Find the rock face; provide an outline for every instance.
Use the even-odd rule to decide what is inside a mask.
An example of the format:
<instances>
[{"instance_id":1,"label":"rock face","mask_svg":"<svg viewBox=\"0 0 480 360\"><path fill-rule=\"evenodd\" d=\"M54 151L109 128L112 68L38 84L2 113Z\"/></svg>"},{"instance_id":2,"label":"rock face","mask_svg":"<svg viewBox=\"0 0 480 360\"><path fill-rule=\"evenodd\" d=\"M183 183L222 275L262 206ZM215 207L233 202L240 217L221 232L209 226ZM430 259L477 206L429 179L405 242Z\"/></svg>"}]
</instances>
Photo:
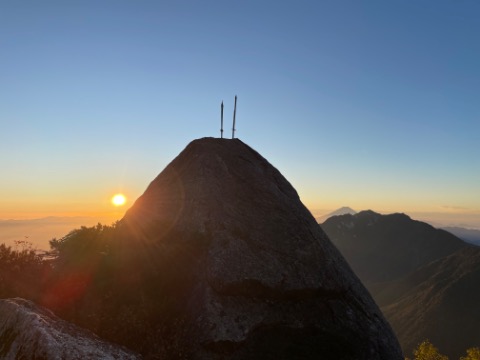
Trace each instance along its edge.
<instances>
[{"instance_id":1,"label":"rock face","mask_svg":"<svg viewBox=\"0 0 480 360\"><path fill-rule=\"evenodd\" d=\"M389 325L368 293L300 200L295 190L283 176L259 154L239 140L203 138L192 142L151 184L124 217L123 222L130 230L130 241L147 250L157 262L166 264L159 276L165 296L175 298L176 302L172 309L178 318L169 324L182 323L173 332L171 339L177 342L175 349L167 351L166 358L182 357L199 359L403 359L399 345Z\"/></svg>"},{"instance_id":2,"label":"rock face","mask_svg":"<svg viewBox=\"0 0 480 360\"><path fill-rule=\"evenodd\" d=\"M129 360L140 359L140 357L124 349L101 340L93 334L64 321L58 318L48 310L39 307L30 301L18 298L0 300L0 359L41 359L50 360L63 359L67 360L94 359L122 359Z\"/></svg>"}]
</instances>

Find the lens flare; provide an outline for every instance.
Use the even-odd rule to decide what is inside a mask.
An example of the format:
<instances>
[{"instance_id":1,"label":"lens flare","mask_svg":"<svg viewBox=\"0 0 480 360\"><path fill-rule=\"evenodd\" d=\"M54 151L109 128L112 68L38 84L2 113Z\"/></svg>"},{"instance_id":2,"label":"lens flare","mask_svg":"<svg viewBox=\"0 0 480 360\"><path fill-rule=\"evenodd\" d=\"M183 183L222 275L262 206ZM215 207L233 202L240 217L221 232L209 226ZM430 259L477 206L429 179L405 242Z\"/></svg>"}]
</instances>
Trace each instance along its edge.
<instances>
[{"instance_id":1,"label":"lens flare","mask_svg":"<svg viewBox=\"0 0 480 360\"><path fill-rule=\"evenodd\" d=\"M117 194L113 196L111 202L112 200L112 204L116 206L121 206L125 204L126 202L126 197L122 194Z\"/></svg>"}]
</instances>

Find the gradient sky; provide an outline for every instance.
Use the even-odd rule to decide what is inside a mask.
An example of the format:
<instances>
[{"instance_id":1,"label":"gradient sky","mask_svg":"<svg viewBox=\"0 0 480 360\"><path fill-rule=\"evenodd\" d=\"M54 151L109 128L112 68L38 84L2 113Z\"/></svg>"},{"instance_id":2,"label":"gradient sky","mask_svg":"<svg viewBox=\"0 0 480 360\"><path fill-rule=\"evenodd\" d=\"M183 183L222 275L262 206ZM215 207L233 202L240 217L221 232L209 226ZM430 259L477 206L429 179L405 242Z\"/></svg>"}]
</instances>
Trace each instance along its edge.
<instances>
[{"instance_id":1,"label":"gradient sky","mask_svg":"<svg viewBox=\"0 0 480 360\"><path fill-rule=\"evenodd\" d=\"M104 215L115 211L108 200L115 192L125 192L130 203L142 193L152 179L193 139L219 135L219 102L225 101L226 133L230 134L234 94L238 95L237 136L262 154L288 178L310 209L334 209L341 206L390 212L439 212L480 216L480 2L475 0L281 1L125 1L121 0L37 1L0 1L0 219L56 215Z\"/></svg>"}]
</instances>

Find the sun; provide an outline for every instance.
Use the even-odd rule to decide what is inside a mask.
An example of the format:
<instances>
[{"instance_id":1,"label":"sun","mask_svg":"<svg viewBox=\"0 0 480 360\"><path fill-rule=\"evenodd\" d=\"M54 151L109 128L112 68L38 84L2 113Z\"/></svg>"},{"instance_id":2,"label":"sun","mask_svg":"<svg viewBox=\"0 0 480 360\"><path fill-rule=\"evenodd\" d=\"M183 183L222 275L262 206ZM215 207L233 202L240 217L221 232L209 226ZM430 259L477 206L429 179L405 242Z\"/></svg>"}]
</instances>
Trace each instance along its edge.
<instances>
[{"instance_id":1,"label":"sun","mask_svg":"<svg viewBox=\"0 0 480 360\"><path fill-rule=\"evenodd\" d=\"M126 202L126 197L122 194L117 194L113 196L111 200L112 204L116 206L121 206L125 204Z\"/></svg>"}]
</instances>

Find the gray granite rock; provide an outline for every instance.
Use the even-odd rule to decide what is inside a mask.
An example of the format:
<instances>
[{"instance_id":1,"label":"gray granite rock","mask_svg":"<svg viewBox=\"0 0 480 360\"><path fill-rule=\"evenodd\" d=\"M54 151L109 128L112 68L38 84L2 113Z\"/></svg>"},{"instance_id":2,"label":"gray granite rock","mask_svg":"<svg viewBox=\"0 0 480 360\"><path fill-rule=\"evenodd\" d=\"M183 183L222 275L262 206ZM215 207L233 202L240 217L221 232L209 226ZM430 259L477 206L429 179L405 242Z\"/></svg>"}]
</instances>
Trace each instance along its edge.
<instances>
[{"instance_id":1,"label":"gray granite rock","mask_svg":"<svg viewBox=\"0 0 480 360\"><path fill-rule=\"evenodd\" d=\"M73 325L58 318L51 312L34 304L33 302L18 298L0 300L0 358L5 360L24 359L61 360L98 359L134 360L142 357L116 345L105 342L92 333Z\"/></svg>"},{"instance_id":2,"label":"gray granite rock","mask_svg":"<svg viewBox=\"0 0 480 360\"><path fill-rule=\"evenodd\" d=\"M122 220L131 228L132 240L139 244L149 244L156 249L158 262L168 261L170 267L178 267L189 280L181 293L174 293L181 305L182 327L178 329L176 350L192 359L369 359L403 359L401 349L390 327L369 294L300 200L296 191L277 169L255 151L239 140L205 138L194 141L155 179ZM174 358L179 354L167 351L167 357ZM164 277L180 276L168 271Z\"/></svg>"}]
</instances>

